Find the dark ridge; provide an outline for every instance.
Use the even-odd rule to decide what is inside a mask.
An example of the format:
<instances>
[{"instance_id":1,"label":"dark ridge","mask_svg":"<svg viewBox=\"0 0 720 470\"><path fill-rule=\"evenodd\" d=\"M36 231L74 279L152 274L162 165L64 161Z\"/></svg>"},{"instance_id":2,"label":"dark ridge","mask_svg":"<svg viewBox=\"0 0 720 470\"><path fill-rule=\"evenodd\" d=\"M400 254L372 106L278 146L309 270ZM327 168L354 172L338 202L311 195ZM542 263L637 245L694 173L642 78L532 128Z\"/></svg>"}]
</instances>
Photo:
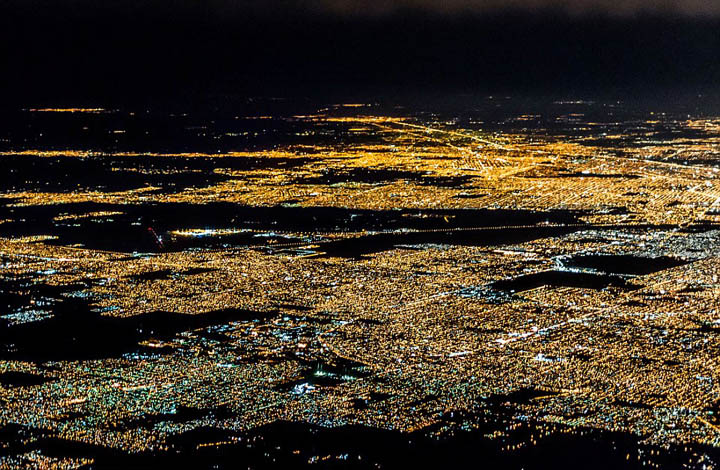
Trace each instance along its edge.
<instances>
[{"instance_id":1,"label":"dark ridge","mask_svg":"<svg viewBox=\"0 0 720 470\"><path fill-rule=\"evenodd\" d=\"M0 278L0 308L2 308L4 313L9 313L28 306L35 302L36 305L41 304L48 304L45 306L49 308L64 294L71 292L85 289L88 285L78 284L68 284L57 286L44 283L25 277L5 276Z\"/></svg>"},{"instance_id":2,"label":"dark ridge","mask_svg":"<svg viewBox=\"0 0 720 470\"><path fill-rule=\"evenodd\" d=\"M168 269L146 272L139 274L129 276L130 279L137 281L142 281L165 280L175 277L181 277L217 271L215 268L194 268L182 271L176 271Z\"/></svg>"},{"instance_id":3,"label":"dark ridge","mask_svg":"<svg viewBox=\"0 0 720 470\"><path fill-rule=\"evenodd\" d=\"M494 230L470 230L426 232L394 232L363 236L324 243L319 249L324 257L335 257L358 258L375 253L392 249L396 247L413 249L407 245L440 244L474 246L490 246L520 243L543 238L563 235L582 229L577 227L554 227L539 226L530 228L505 228Z\"/></svg>"},{"instance_id":4,"label":"dark ridge","mask_svg":"<svg viewBox=\"0 0 720 470\"><path fill-rule=\"evenodd\" d=\"M674 267L684 265L690 261L666 256L655 257L651 257L631 255L607 255L599 254L597 255L574 255L568 258L563 258L561 261L564 266L574 268L578 268L591 269L607 273L635 275L646 275Z\"/></svg>"},{"instance_id":5,"label":"dark ridge","mask_svg":"<svg viewBox=\"0 0 720 470\"><path fill-rule=\"evenodd\" d=\"M678 230L679 233L703 233L711 231L720 230L720 224L714 222L706 221L702 221L699 223L694 223L690 225L681 227Z\"/></svg>"},{"instance_id":6,"label":"dark ridge","mask_svg":"<svg viewBox=\"0 0 720 470\"><path fill-rule=\"evenodd\" d=\"M609 275L573 272L565 271L546 271L537 273L520 276L512 279L497 281L489 285L494 289L511 292L521 292L537 288L542 286L555 287L568 287L585 288L599 290L609 287L615 287L629 289L638 288L635 286L631 285L621 277Z\"/></svg>"},{"instance_id":7,"label":"dark ridge","mask_svg":"<svg viewBox=\"0 0 720 470\"><path fill-rule=\"evenodd\" d=\"M168 468L230 469L242 462L243 467L258 468L445 468L448 464L455 468L511 468L522 468L533 470L582 467L592 469L646 469L639 454L652 461L650 450L660 452L664 469L686 469L692 458L702 454L718 458L717 449L693 445L688 449L672 445L667 448L658 449L641 444L639 436L581 428L570 430L559 425L554 426L556 432L546 436L534 423L522 423L512 431L500 432L507 437L492 440L484 436L496 431L504 431L512 421L505 416L488 420L455 411L443 414L443 425L451 430L436 436L431 435L438 427L411 433L382 430L359 426L328 428L308 424L279 421L245 432L236 432L210 427L200 427L168 438L168 451L126 453L108 448L48 437L39 437L32 447L51 457L91 457L95 461L86 469ZM526 442L534 435L538 443L533 446L521 446L519 450L503 451L503 446ZM461 430L468 420L474 422L472 430Z\"/></svg>"},{"instance_id":8,"label":"dark ridge","mask_svg":"<svg viewBox=\"0 0 720 470\"><path fill-rule=\"evenodd\" d=\"M303 177L298 178L293 181L297 184L324 184L329 185L334 184L351 182L373 184L380 184L398 181L409 181L424 186L451 187L458 187L469 183L473 178L469 176L460 176L452 177L432 176L422 173L410 171L386 169L354 168L352 169L343 171L332 169L325 170L322 175Z\"/></svg>"},{"instance_id":9,"label":"dark ridge","mask_svg":"<svg viewBox=\"0 0 720 470\"><path fill-rule=\"evenodd\" d=\"M488 196L488 194L459 194L454 196L453 197L453 198L462 199L479 199Z\"/></svg>"},{"instance_id":10,"label":"dark ridge","mask_svg":"<svg viewBox=\"0 0 720 470\"><path fill-rule=\"evenodd\" d=\"M124 252L139 252L178 251L190 248L225 248L235 246L260 246L273 242L296 242L301 240L273 234L277 232L306 232L428 230L521 225L525 226L549 222L556 224L577 224L582 213L569 211L483 210L358 210L324 207L251 207L225 203L203 204L158 203L117 205L113 204L80 203L44 206L0 207L0 217L12 220L0 225L0 236L26 236L40 234L50 234L60 238L48 242L60 245L81 245L88 248ZM566 233L572 229L539 227L519 231L457 232L395 233L372 235L348 241L338 241L325 245L337 253L370 253L374 244L385 249L396 244L443 242L473 243L490 244L532 239L534 232L538 237ZM222 236L190 237L173 236L170 231L186 228L227 228L253 230ZM115 211L123 213L104 220L82 218L58 224L53 218L63 215L83 214L95 211ZM149 227L162 238L162 245L158 243ZM269 236L257 237L257 231L267 231Z\"/></svg>"},{"instance_id":11,"label":"dark ridge","mask_svg":"<svg viewBox=\"0 0 720 470\"><path fill-rule=\"evenodd\" d=\"M623 400L615 400L614 405L622 406L631 408L647 410L650 410L654 408L652 405L650 405L643 403L632 402Z\"/></svg>"},{"instance_id":12,"label":"dark ridge","mask_svg":"<svg viewBox=\"0 0 720 470\"><path fill-rule=\"evenodd\" d=\"M103 315L93 310L86 300L71 298L60 301L52 307L53 317L43 321L16 325L0 330L0 345L4 346L0 351L0 358L40 362L62 360L78 360L116 357L139 349L138 342L149 339L170 339L180 332L225 323L236 320L243 320L267 316L270 312L255 312L243 310L226 310L210 312L205 314L189 315L165 312L152 312L125 318L117 318Z\"/></svg>"},{"instance_id":13,"label":"dark ridge","mask_svg":"<svg viewBox=\"0 0 720 470\"><path fill-rule=\"evenodd\" d=\"M41 385L48 382L55 381L56 379L40 375L23 372L11 371L9 372L0 373L0 384L12 387L21 387Z\"/></svg>"},{"instance_id":14,"label":"dark ridge","mask_svg":"<svg viewBox=\"0 0 720 470\"><path fill-rule=\"evenodd\" d=\"M38 439L50 438L53 434L49 432L36 429L32 429L25 426L13 423L8 423L0 426L0 457L6 456L19 455L34 449Z\"/></svg>"}]
</instances>

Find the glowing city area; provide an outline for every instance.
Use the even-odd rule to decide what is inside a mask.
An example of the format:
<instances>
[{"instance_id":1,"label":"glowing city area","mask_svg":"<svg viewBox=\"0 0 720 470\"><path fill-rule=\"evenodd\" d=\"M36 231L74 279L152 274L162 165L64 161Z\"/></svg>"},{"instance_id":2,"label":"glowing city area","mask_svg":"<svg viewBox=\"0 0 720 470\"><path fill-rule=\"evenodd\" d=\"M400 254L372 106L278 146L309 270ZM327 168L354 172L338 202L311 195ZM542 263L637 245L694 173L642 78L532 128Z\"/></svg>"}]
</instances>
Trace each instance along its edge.
<instances>
[{"instance_id":1,"label":"glowing city area","mask_svg":"<svg viewBox=\"0 0 720 470\"><path fill-rule=\"evenodd\" d=\"M595 455L600 467L717 469L720 457L720 117L699 112L642 108L619 101L557 101L532 105L505 97L484 97L468 108L433 110L368 103L324 104L259 99L212 112L100 108L27 108L11 111L0 139L0 257L0 469L207 468L384 468L452 464L454 457L483 468L564 468L579 455Z\"/></svg>"}]
</instances>

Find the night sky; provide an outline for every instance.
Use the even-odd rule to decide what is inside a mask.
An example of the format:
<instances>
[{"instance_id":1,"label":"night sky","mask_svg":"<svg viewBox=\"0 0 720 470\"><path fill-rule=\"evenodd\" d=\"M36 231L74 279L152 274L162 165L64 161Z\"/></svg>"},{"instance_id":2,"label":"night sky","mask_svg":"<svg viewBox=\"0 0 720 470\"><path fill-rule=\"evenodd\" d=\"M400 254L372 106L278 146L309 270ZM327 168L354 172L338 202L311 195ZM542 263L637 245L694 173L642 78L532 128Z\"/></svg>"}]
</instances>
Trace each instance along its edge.
<instances>
[{"instance_id":1,"label":"night sky","mask_svg":"<svg viewBox=\"0 0 720 470\"><path fill-rule=\"evenodd\" d=\"M246 0L189 1L89 0L5 0L0 15L3 101L58 101L78 99L125 99L164 96L222 94L329 94L466 91L484 93L632 93L658 90L712 91L720 81L720 2L704 0L392 0Z\"/></svg>"}]
</instances>

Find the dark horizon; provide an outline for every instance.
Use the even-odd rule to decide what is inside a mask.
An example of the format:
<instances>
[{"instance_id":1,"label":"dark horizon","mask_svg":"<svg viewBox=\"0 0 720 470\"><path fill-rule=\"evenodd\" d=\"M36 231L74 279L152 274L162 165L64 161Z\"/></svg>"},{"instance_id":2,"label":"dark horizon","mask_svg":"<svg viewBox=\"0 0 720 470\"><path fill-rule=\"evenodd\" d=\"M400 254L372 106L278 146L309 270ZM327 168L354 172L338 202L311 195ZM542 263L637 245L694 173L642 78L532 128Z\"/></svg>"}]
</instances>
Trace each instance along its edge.
<instances>
[{"instance_id":1,"label":"dark horizon","mask_svg":"<svg viewBox=\"0 0 720 470\"><path fill-rule=\"evenodd\" d=\"M388 94L409 92L651 94L659 90L685 93L716 92L720 77L720 17L676 14L666 11L620 16L607 13L573 15L562 9L469 11L458 15L416 10L398 10L387 14L358 16L287 8L275 14L259 9L230 10L175 1L176 8L144 7L117 2L90 9L82 0L63 8L29 1L21 6L12 4L3 22L3 101L44 103L100 100L113 101L198 97L211 94L268 95Z\"/></svg>"}]
</instances>

